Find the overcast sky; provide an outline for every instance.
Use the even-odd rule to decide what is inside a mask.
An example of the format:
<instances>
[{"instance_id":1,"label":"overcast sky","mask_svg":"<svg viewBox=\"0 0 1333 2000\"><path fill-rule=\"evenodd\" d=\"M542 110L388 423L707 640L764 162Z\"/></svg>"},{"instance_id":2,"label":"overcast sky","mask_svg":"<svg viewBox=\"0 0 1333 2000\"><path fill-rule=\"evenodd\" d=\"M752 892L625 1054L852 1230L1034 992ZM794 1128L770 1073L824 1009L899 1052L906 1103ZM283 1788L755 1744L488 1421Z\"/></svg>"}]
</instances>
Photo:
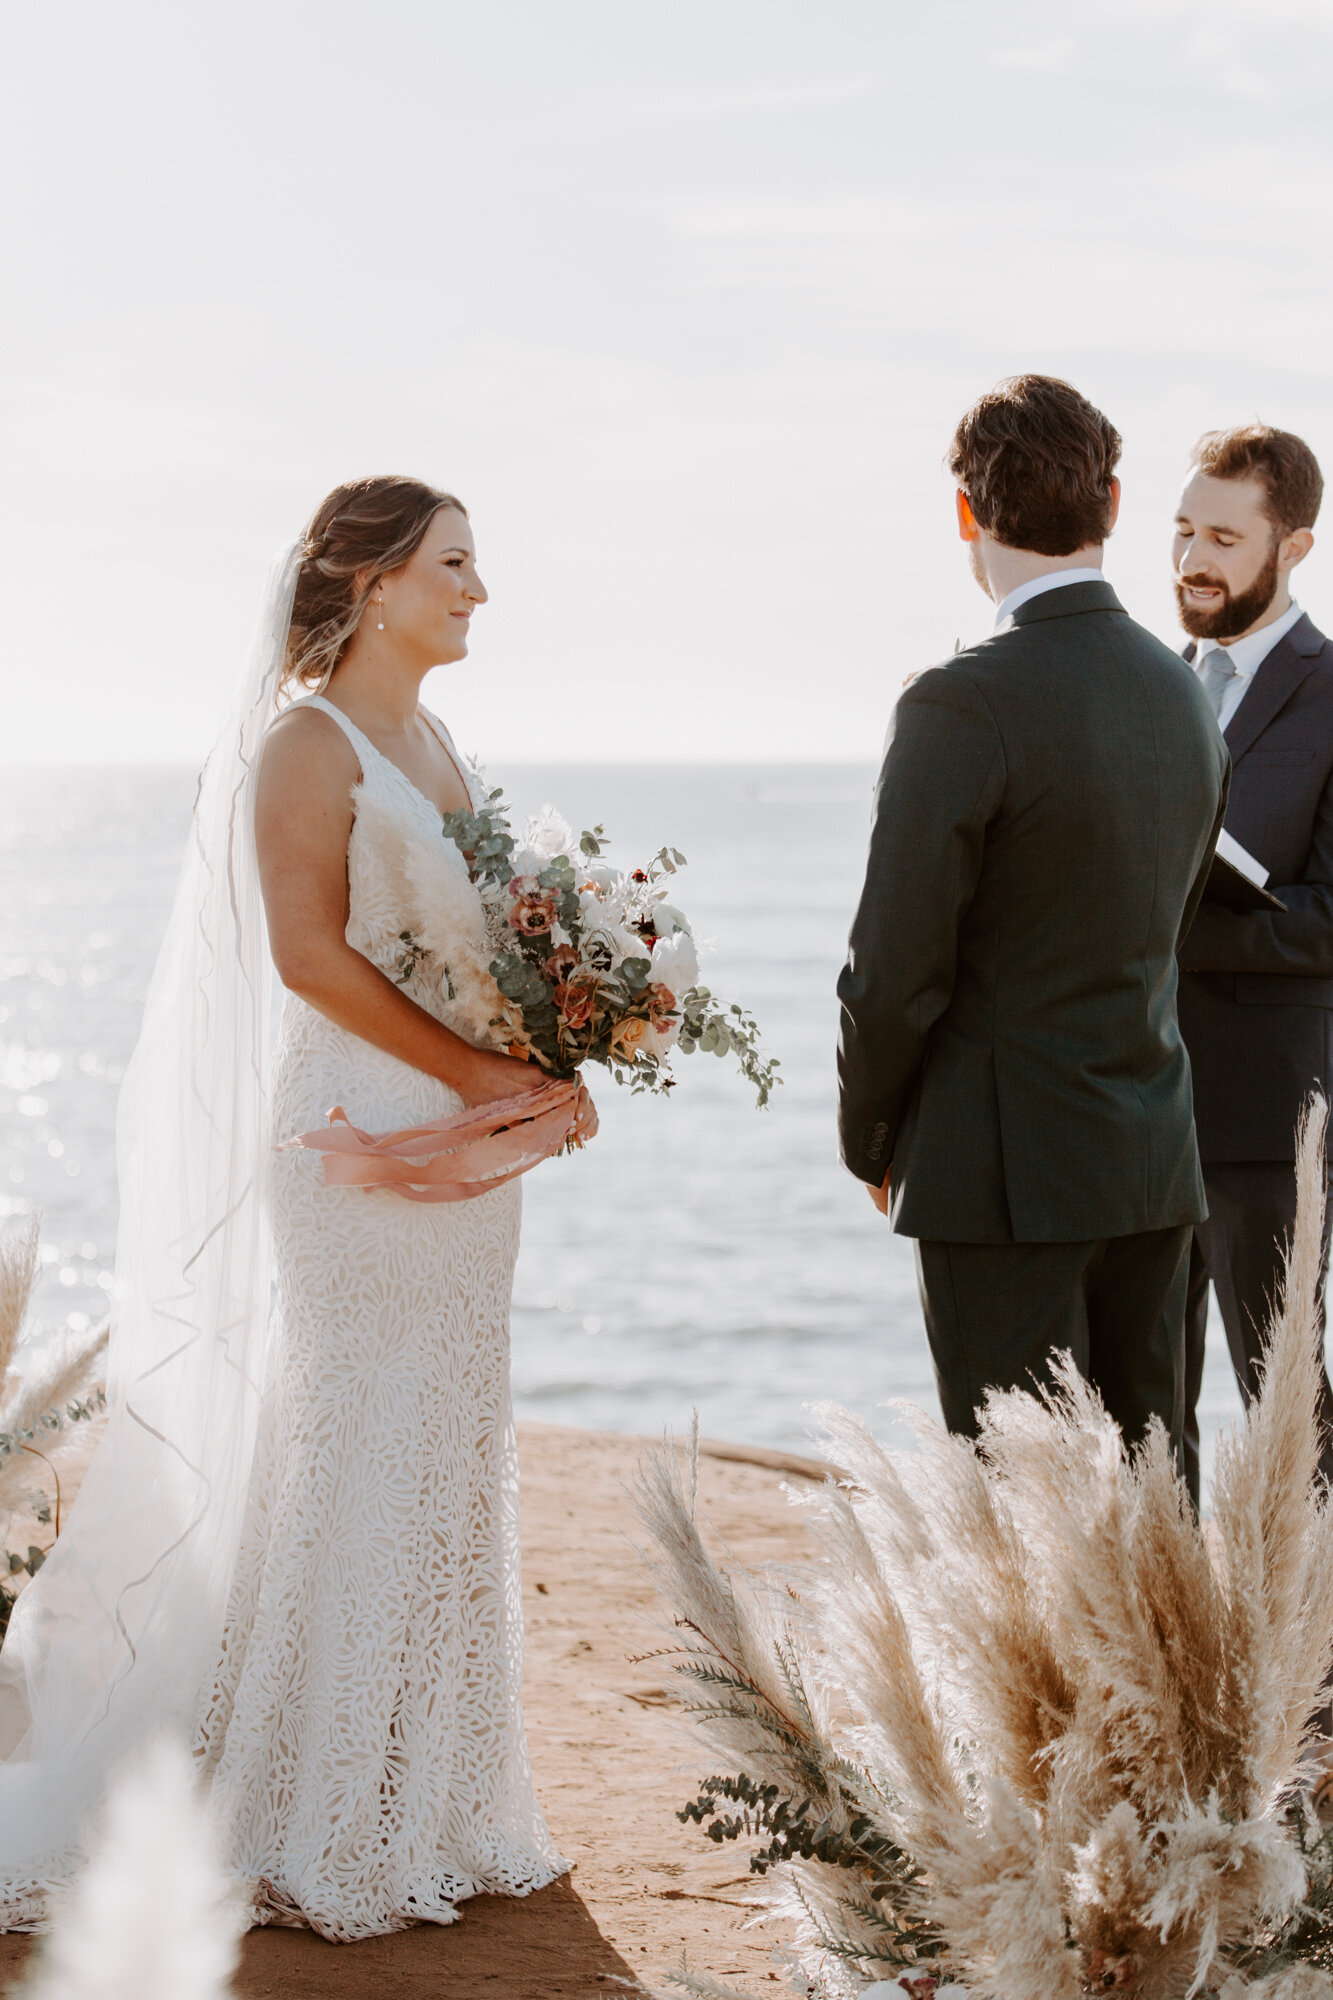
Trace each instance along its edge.
<instances>
[{"instance_id":1,"label":"overcast sky","mask_svg":"<svg viewBox=\"0 0 1333 2000\"><path fill-rule=\"evenodd\" d=\"M362 0L6 3L0 178L5 208L0 552L5 606L1 761L198 759L241 662L267 562L335 482L371 471L408 471L457 490L469 503L492 602L477 619L470 663L433 676L428 695L468 747L502 758L872 757L903 676L989 624L954 533L942 456L957 414L981 389L1018 368L1062 373L1105 408L1125 436L1124 510L1107 569L1134 613L1174 638L1167 541L1187 447L1202 428L1258 417L1301 431L1332 471L1333 10L1326 0L1003 0L671 0ZM1299 577L1298 594L1333 630L1333 501L1324 539Z\"/></svg>"}]
</instances>

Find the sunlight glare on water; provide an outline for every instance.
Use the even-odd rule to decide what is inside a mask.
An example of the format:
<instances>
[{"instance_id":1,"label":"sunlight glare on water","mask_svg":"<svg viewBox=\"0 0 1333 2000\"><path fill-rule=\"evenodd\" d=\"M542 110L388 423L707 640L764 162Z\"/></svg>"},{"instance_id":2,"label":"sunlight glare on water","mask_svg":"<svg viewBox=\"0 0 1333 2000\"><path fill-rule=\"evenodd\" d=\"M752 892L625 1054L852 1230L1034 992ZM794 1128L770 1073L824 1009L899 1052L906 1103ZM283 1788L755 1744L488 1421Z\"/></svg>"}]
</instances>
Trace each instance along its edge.
<instances>
[{"instance_id":1,"label":"sunlight glare on water","mask_svg":"<svg viewBox=\"0 0 1333 2000\"><path fill-rule=\"evenodd\" d=\"M612 838L608 860L638 866L665 842L684 850L690 865L671 891L711 950L702 975L718 994L754 1009L786 1081L762 1114L731 1063L700 1054L677 1060L678 1087L669 1098L632 1097L592 1070L603 1129L584 1154L547 1163L526 1179L523 1247L516 1276L513 1327L515 1397L520 1416L633 1433L685 1428L696 1405L705 1434L800 1448L810 1437L812 1403L844 1402L886 1433L890 1398L936 1406L908 1241L891 1235L837 1159L834 1113L835 981L862 872L872 772L869 766L495 767L520 815L551 801L577 828L603 820ZM103 1316L111 1283L115 1230L114 1107L169 903L194 791L194 773L176 769L9 773L0 802L0 1217L43 1209L44 1267L37 1308L43 1326ZM1211 1340L1203 1412L1207 1443L1237 1404L1219 1328Z\"/></svg>"}]
</instances>

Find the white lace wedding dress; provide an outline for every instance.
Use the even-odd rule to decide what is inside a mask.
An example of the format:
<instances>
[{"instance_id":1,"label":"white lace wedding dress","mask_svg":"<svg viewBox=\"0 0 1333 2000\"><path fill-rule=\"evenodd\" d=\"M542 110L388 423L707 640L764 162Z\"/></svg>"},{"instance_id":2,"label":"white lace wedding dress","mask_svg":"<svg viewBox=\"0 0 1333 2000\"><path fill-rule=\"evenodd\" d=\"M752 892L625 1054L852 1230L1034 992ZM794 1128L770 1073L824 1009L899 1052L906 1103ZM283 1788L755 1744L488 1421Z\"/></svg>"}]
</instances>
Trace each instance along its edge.
<instances>
[{"instance_id":1,"label":"white lace wedding dress","mask_svg":"<svg viewBox=\"0 0 1333 2000\"><path fill-rule=\"evenodd\" d=\"M272 1208L279 1322L238 1566L233 1578L221 1657L201 1704L196 1744L236 1871L251 1884L257 1921L306 1922L332 1939L357 1939L420 1921L451 1922L458 1901L485 1890L523 1896L564 1870L534 1796L520 1705L521 1657L516 1454L509 1393L508 1318L522 1197L517 1182L467 1202L428 1205L358 1188L325 1188L318 1155L298 1150L273 1154ZM274 1070L273 1135L281 1139L319 1126L337 1102L362 1129L415 1126L461 1107L447 1087L374 1048L287 995ZM374 801L374 838L356 821L349 846L349 943L397 980L405 921L384 829L442 842L438 811L330 702L314 698L348 735L362 766L358 800ZM439 1014L426 964L405 982L412 999Z\"/></svg>"}]
</instances>

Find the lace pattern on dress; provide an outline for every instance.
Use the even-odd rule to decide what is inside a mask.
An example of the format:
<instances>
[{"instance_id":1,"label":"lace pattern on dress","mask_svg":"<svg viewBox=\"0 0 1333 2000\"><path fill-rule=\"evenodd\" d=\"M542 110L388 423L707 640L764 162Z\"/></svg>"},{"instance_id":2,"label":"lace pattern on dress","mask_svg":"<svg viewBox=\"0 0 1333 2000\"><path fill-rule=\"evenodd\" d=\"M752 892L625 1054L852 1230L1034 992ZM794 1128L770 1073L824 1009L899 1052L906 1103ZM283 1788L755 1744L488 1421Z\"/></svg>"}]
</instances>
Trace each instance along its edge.
<instances>
[{"instance_id":1,"label":"lace pattern on dress","mask_svg":"<svg viewBox=\"0 0 1333 2000\"><path fill-rule=\"evenodd\" d=\"M466 1203L424 1207L357 1189L324 1188L314 1155L275 1152L270 1173L280 1333L221 1658L200 1707L196 1746L237 1870L249 1883L256 1922L306 1922L332 1939L359 1939L420 1921L451 1922L457 1901L483 1891L523 1895L564 1871L535 1799L522 1720L517 1461L509 1391L508 1316L522 1200L518 1182ZM369 1130L417 1124L460 1107L447 1087L376 1050L288 995L276 1054L274 1140L319 1124L336 1101ZM395 980L401 962L402 884L387 843L364 835L358 818L349 843L349 942ZM359 795L413 836L442 838L434 806L331 705L315 698L344 728L362 763ZM439 1018L439 986L415 971L405 989Z\"/></svg>"}]
</instances>

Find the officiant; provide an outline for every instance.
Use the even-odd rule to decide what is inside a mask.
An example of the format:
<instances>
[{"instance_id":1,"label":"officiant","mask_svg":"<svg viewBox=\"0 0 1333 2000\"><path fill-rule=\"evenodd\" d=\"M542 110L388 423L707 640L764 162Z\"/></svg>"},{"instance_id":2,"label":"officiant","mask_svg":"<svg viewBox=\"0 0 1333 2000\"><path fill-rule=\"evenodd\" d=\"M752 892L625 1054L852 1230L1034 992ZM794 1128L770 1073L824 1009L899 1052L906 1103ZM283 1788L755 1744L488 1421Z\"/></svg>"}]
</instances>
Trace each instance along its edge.
<instances>
[{"instance_id":1,"label":"officiant","mask_svg":"<svg viewBox=\"0 0 1333 2000\"><path fill-rule=\"evenodd\" d=\"M1310 447L1290 433L1255 425L1207 434L1197 446L1178 507L1173 554L1179 615L1191 642L1185 649L1219 720L1233 765L1225 829L1268 873L1268 887L1281 906L1240 912L1206 898L1180 948L1179 1021L1192 1064L1195 1114L1209 1213L1193 1234L1186 1323L1185 1470L1196 1504L1199 1496L1198 1398L1202 1381L1209 1284L1215 1289L1241 1396L1248 1403L1258 1386L1265 1334L1295 1216L1295 1132L1302 1104L1313 1089L1333 1096L1333 647L1291 596L1291 573L1310 551L1324 484ZM1333 1479L1333 1393L1324 1374L1321 1474ZM1326 1215L1323 1270L1327 1273L1330 1219Z\"/></svg>"}]
</instances>

